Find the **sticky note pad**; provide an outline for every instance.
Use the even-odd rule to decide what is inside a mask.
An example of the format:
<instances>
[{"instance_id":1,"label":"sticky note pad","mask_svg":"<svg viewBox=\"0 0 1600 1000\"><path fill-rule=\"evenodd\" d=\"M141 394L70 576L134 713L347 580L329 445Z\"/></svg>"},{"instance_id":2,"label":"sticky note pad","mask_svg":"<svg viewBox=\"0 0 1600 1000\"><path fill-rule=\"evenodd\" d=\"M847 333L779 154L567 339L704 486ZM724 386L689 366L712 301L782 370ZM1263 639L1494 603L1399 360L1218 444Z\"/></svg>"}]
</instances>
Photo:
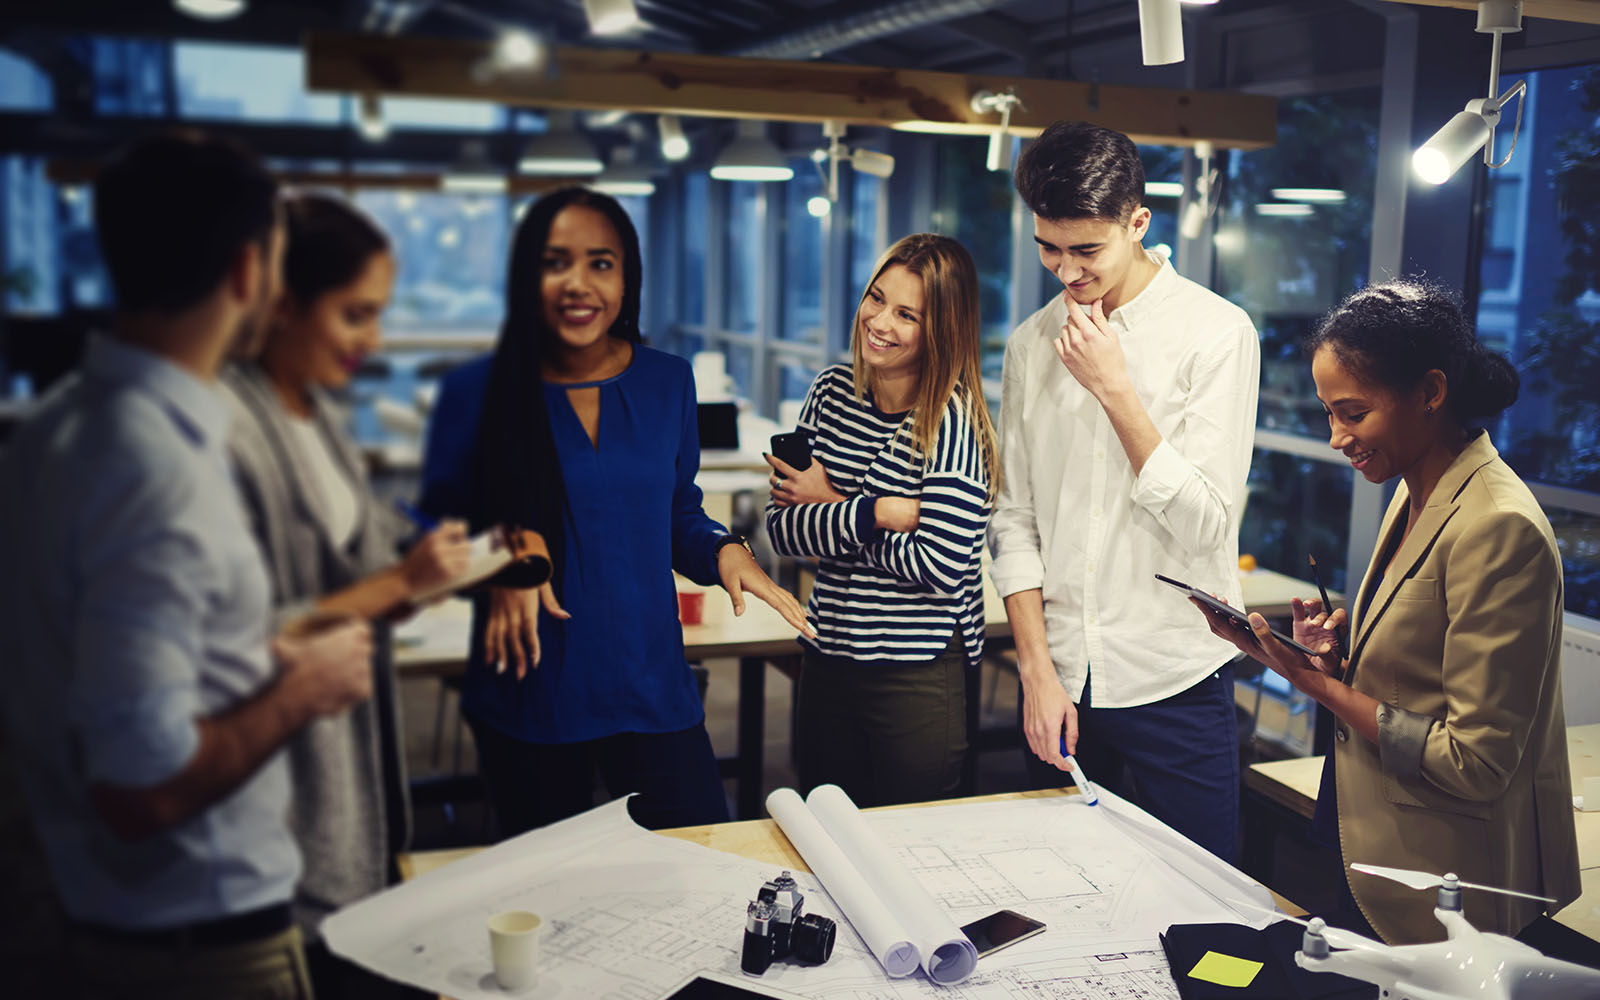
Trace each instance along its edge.
<instances>
[{"instance_id":1,"label":"sticky note pad","mask_svg":"<svg viewBox=\"0 0 1600 1000\"><path fill-rule=\"evenodd\" d=\"M1242 988L1250 985L1263 967L1263 963L1226 955L1208 950L1188 973L1189 977L1227 987Z\"/></svg>"}]
</instances>

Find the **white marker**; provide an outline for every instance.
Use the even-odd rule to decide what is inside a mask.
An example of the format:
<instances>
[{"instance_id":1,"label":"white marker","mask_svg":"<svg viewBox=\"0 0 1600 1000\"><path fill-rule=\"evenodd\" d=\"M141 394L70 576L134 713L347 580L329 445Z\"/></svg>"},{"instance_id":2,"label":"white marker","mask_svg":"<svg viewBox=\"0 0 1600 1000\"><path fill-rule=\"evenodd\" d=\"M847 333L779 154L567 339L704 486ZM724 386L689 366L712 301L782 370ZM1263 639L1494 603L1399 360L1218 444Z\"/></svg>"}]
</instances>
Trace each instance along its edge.
<instances>
[{"instance_id":1,"label":"white marker","mask_svg":"<svg viewBox=\"0 0 1600 1000\"><path fill-rule=\"evenodd\" d=\"M1094 785L1083 773L1080 766L1072 755L1066 752L1065 740L1063 735L1061 745L1062 754L1071 767L1070 776L1088 805L1093 806L1098 804L1098 793Z\"/></svg>"}]
</instances>

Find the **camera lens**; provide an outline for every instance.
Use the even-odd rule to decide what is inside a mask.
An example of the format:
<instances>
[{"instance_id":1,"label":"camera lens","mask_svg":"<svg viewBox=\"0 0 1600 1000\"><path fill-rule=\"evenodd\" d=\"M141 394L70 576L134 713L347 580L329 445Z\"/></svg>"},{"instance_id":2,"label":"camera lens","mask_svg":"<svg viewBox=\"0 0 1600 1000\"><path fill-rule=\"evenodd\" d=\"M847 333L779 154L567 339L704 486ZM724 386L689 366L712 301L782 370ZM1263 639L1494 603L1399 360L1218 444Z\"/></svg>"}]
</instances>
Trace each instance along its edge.
<instances>
[{"instance_id":1,"label":"camera lens","mask_svg":"<svg viewBox=\"0 0 1600 1000\"><path fill-rule=\"evenodd\" d=\"M793 953L796 959L807 964L823 964L830 958L835 941L836 923L831 919L814 914L807 914L794 922L791 932L791 941Z\"/></svg>"}]
</instances>

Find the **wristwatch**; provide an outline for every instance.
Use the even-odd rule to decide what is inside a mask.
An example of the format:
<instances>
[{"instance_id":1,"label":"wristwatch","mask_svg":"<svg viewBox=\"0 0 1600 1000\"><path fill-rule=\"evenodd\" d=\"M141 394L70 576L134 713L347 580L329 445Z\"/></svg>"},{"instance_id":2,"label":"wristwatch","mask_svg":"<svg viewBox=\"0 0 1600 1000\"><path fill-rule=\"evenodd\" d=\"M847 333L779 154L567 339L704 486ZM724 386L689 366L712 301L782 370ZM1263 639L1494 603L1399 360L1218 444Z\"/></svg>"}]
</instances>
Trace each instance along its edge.
<instances>
[{"instance_id":1,"label":"wristwatch","mask_svg":"<svg viewBox=\"0 0 1600 1000\"><path fill-rule=\"evenodd\" d=\"M717 540L714 550L714 555L719 557L723 547L730 545L740 545L753 556L748 540L744 535L736 533L728 533L723 535Z\"/></svg>"}]
</instances>

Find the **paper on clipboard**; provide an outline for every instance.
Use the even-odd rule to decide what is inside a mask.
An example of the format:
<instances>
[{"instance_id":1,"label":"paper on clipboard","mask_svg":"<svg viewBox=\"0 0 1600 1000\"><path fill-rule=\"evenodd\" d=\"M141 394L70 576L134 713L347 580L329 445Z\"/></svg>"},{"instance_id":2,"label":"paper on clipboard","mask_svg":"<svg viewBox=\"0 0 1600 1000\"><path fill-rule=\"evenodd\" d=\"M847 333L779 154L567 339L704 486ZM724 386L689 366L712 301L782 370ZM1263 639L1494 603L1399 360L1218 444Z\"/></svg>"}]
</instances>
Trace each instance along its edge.
<instances>
[{"instance_id":1,"label":"paper on clipboard","mask_svg":"<svg viewBox=\"0 0 1600 1000\"><path fill-rule=\"evenodd\" d=\"M413 595L412 602L421 605L477 585L499 574L506 573L506 579L496 581L497 585L522 589L539 586L550 578L552 568L546 544L539 533L500 525L487 530L470 539L470 552L468 566L460 575Z\"/></svg>"}]
</instances>

